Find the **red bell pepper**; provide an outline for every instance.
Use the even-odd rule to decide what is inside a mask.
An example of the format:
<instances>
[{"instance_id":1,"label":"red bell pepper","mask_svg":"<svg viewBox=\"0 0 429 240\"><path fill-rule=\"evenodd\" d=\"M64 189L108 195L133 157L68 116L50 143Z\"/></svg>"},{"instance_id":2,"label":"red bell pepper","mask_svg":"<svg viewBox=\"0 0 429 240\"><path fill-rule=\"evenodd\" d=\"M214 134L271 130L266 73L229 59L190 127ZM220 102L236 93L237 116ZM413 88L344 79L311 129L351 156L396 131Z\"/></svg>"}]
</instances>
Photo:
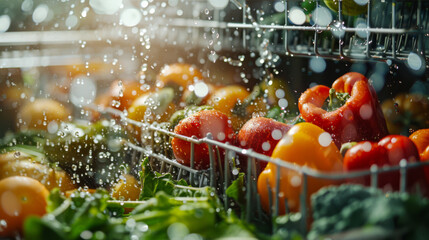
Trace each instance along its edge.
<instances>
[{"instance_id":1,"label":"red bell pepper","mask_svg":"<svg viewBox=\"0 0 429 240\"><path fill-rule=\"evenodd\" d=\"M362 170L368 170L373 164L379 167L390 166L394 166L399 165L400 161L404 159L409 163L418 162L419 160L419 154L416 145L407 137L399 135L390 135L380 140L378 143L366 141L361 142L350 148L346 153L343 160L343 166L345 171ZM427 185L422 168L413 168L408 170L407 171L407 189L413 191L418 186L422 192L427 193ZM378 183L378 187L379 187L385 190L399 190L400 182L400 175L399 171L392 171L394 172L383 173L379 174ZM370 185L370 176L357 179L352 179L349 181L360 183L366 185Z\"/></svg>"},{"instance_id":2,"label":"red bell pepper","mask_svg":"<svg viewBox=\"0 0 429 240\"><path fill-rule=\"evenodd\" d=\"M334 141L339 149L342 143L368 140L372 141L380 139L388 134L386 122L379 104L374 88L368 83L368 79L360 73L351 72L344 75L337 79L333 84L331 90L328 86L318 85L308 89L303 93L299 99L299 108L302 117L306 122L310 122L320 127L332 135ZM343 99L343 105L336 109L326 110L322 108L327 98L335 92L341 93L345 95L349 95L348 99ZM329 105L334 104L332 97Z\"/></svg>"}]
</instances>

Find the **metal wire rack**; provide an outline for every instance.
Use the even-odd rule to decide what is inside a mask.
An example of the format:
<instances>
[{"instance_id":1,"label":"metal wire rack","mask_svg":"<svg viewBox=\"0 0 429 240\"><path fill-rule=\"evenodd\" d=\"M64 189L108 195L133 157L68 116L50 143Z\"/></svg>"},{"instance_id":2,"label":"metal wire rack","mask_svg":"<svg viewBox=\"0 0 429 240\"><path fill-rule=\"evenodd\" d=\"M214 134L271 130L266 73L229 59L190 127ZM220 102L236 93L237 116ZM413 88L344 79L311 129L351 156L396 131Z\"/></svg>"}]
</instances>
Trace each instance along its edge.
<instances>
[{"instance_id":1,"label":"metal wire rack","mask_svg":"<svg viewBox=\"0 0 429 240\"><path fill-rule=\"evenodd\" d=\"M338 1L338 12L332 14L333 21L328 24L321 25L311 20L305 23L293 24L290 17L290 11L300 5L302 1L292 0L283 0L284 8L283 12L272 13L275 18L265 17L261 12L247 5L247 1L231 0L229 10L235 13L234 17L224 17L218 9L213 10L209 17L197 15L191 18L173 16L156 19L156 27L158 36L165 40L166 45L172 42L181 42L181 32L188 31L193 38L185 37L184 44L202 44L207 47L207 42L200 36L214 30L219 33L217 40L222 49L228 49L250 51L257 51L264 40L269 39L269 49L279 54L296 57L321 57L327 59L354 61L369 61L408 60L410 54L414 53L426 60L429 30L428 25L428 2L420 0L416 1L398 1L394 0L382 1L368 1L366 13L356 17L344 16L343 11L342 1ZM208 5L197 1L192 12L206 8L213 9ZM322 1L317 0L315 8L323 7ZM176 31L177 27L188 29Z\"/></svg>"},{"instance_id":2,"label":"metal wire rack","mask_svg":"<svg viewBox=\"0 0 429 240\"><path fill-rule=\"evenodd\" d=\"M197 0L191 4L187 1L183 1L172 7L167 6L159 7L156 14L137 27L163 47L167 45L203 48L208 48L214 51L222 49L228 51L259 51L263 43L271 51L282 56L303 57L320 57L326 59L330 59L350 61L390 61L394 60L405 61L409 60L411 53L422 61L421 67L425 69L429 47L429 2L424 0L408 1L385 0L381 1L368 0L367 12L356 17L344 16L343 11L342 1L338 1L338 12L332 12L332 22L326 25L321 25L310 19L311 15L306 16L311 20L299 25L291 22L290 11L294 8L299 7L302 1L292 0L282 0L284 11L264 14L255 7L247 5L246 0L231 0L225 9L214 8L206 1ZM61 31L10 32L2 33L0 40L0 46L71 44L79 42L100 43L107 41L120 42L126 36L137 41L140 35L132 32L130 28L118 26L112 29ZM19 67L19 61L26 55L15 54L15 60L11 62L7 53L3 53L1 67ZM63 61L40 61L47 65L57 65L61 63L68 63L73 60L65 61L63 56ZM322 7L322 0L315 0L317 8ZM181 13L177 13L176 9L180 9Z\"/></svg>"},{"instance_id":3,"label":"metal wire rack","mask_svg":"<svg viewBox=\"0 0 429 240\"><path fill-rule=\"evenodd\" d=\"M231 202L225 192L227 188L237 176L238 172L234 173L235 163L238 157L241 161L247 161L247 168L242 170L245 174L246 202L246 209L256 209L256 211L247 211L242 213L247 221L251 221L262 218L265 213L262 209L260 196L257 190L257 166L256 161L270 162L276 166L276 183L274 188L267 184L270 209L268 215L273 218L279 215L280 194L280 181L282 168L301 174L300 211L302 218L301 225L302 231L306 231L310 209L307 203L309 178L339 181L344 184L347 180L365 177L370 177L370 186L377 189L380 174L399 171L400 175L399 182L400 192L406 192L408 170L416 168L422 168L429 165L429 161L409 163L405 160L401 161L399 165L393 166L378 167L374 165L368 170L345 172L325 172L312 169L306 166L301 166L279 159L274 159L248 149L243 149L229 144L215 141L210 134L200 139L185 136L163 129L156 125L135 121L126 117L125 113L109 107L89 106L104 115L120 117L120 122L140 128L145 136L151 136L149 145L145 142L134 143L129 140L127 144L133 151L132 164L138 165L141 159L148 157L156 164L160 165L159 171L163 173L175 171L177 179L184 179L193 186L209 186L213 187L222 200L226 209L230 207ZM165 149L155 147L154 134L177 138L189 142L191 146L190 167L178 163L172 154L168 154ZM193 151L195 144L208 144L209 149L210 167L206 170L198 170L194 168L195 157ZM215 152L219 155L220 148L225 151L223 166L219 157L215 157ZM169 142L167 138L163 138L162 141ZM287 209L287 199L285 205Z\"/></svg>"}]
</instances>

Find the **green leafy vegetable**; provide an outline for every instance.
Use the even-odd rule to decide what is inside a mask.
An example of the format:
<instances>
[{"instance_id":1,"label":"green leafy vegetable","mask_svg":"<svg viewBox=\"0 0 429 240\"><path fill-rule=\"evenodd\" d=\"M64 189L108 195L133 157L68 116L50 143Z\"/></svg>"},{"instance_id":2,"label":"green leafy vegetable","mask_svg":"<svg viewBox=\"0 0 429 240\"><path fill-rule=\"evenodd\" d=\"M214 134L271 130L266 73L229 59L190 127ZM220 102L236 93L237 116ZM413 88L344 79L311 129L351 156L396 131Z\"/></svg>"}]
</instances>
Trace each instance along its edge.
<instances>
[{"instance_id":1,"label":"green leafy vegetable","mask_svg":"<svg viewBox=\"0 0 429 240\"><path fill-rule=\"evenodd\" d=\"M171 196L182 197L198 197L207 196L213 193L212 189L208 187L198 188L192 187L188 185L186 181L182 179L178 180L174 180L172 175L168 173L166 174L161 174L152 170L150 166L149 159L145 158L142 162L142 170L140 173L140 177L142 186L142 190L139 199L142 200L146 200L156 196L157 193L162 192L166 194Z\"/></svg>"},{"instance_id":2,"label":"green leafy vegetable","mask_svg":"<svg viewBox=\"0 0 429 240\"><path fill-rule=\"evenodd\" d=\"M25 221L24 228L26 239L81 239L83 232L88 231L94 232L99 231L103 232L107 239L122 239L114 237L117 236L117 224L114 218L110 218L107 209L109 196L104 190L98 190L93 194L82 192L76 192L72 194L71 198L65 199L59 197L57 191L53 191L49 199L49 213L42 218L30 217ZM58 206L61 201L60 199L64 201ZM108 233L114 232L113 235Z\"/></svg>"},{"instance_id":3,"label":"green leafy vegetable","mask_svg":"<svg viewBox=\"0 0 429 240\"><path fill-rule=\"evenodd\" d=\"M108 194L104 191L98 190L93 194L82 192L74 192L70 198L65 199L59 195L57 191L53 191L49 199L49 213L42 218L32 217L28 218L24 225L24 232L27 239L131 239L136 237L140 239L168 239L174 237L182 239L191 234L207 239L239 236L253 239L252 227L239 220L232 214L227 213L223 210L219 200L214 194L204 197L172 197L162 192L157 193L155 197L140 202L130 214L121 216L114 216L113 212L109 210L111 206ZM112 206L117 207L116 203Z\"/></svg>"},{"instance_id":4,"label":"green leafy vegetable","mask_svg":"<svg viewBox=\"0 0 429 240\"><path fill-rule=\"evenodd\" d=\"M45 138L48 134L48 132L39 130L26 130L28 131L20 132L8 132L0 141L0 149L1 149L18 145L39 146L43 145L45 142Z\"/></svg>"},{"instance_id":5,"label":"green leafy vegetable","mask_svg":"<svg viewBox=\"0 0 429 240\"><path fill-rule=\"evenodd\" d=\"M63 196L58 188L54 188L53 191L52 189L48 198L48 202L47 211L50 212L54 211L56 209L66 200L64 196Z\"/></svg>"},{"instance_id":6,"label":"green leafy vegetable","mask_svg":"<svg viewBox=\"0 0 429 240\"><path fill-rule=\"evenodd\" d=\"M240 207L245 211L246 202L245 201L245 189L244 178L245 174L241 172L240 172L237 179L233 181L231 185L227 188L226 192L225 192L227 196L235 200Z\"/></svg>"},{"instance_id":7,"label":"green leafy vegetable","mask_svg":"<svg viewBox=\"0 0 429 240\"><path fill-rule=\"evenodd\" d=\"M312 196L312 205L314 222L308 235L308 239L317 239L325 235L345 232L362 228L368 228L379 229L371 234L380 234L380 229L390 232L396 231L404 239L424 239L429 233L429 200L422 197L405 193L394 193L384 194L380 191L371 189L358 185L345 185L338 187L331 187L323 189Z\"/></svg>"},{"instance_id":8,"label":"green leafy vegetable","mask_svg":"<svg viewBox=\"0 0 429 240\"><path fill-rule=\"evenodd\" d=\"M304 235L304 233L300 231L302 218L301 213L291 213L286 215L275 218L274 222L276 231L275 230L272 236L272 239L293 240L302 240Z\"/></svg>"},{"instance_id":9,"label":"green leafy vegetable","mask_svg":"<svg viewBox=\"0 0 429 240\"><path fill-rule=\"evenodd\" d=\"M213 107L204 105L202 106L196 106L190 105L192 106L188 106L181 110L176 111L171 117L169 121L172 129L183 119L193 114L203 110L209 110L213 109Z\"/></svg>"},{"instance_id":10,"label":"green leafy vegetable","mask_svg":"<svg viewBox=\"0 0 429 240\"><path fill-rule=\"evenodd\" d=\"M306 122L305 121L301 116L302 115L296 115L295 113L291 113L287 110L285 110L279 107L280 106L275 106L271 108L270 108L265 116L265 117L274 119L276 121L292 125L302 122Z\"/></svg>"}]
</instances>

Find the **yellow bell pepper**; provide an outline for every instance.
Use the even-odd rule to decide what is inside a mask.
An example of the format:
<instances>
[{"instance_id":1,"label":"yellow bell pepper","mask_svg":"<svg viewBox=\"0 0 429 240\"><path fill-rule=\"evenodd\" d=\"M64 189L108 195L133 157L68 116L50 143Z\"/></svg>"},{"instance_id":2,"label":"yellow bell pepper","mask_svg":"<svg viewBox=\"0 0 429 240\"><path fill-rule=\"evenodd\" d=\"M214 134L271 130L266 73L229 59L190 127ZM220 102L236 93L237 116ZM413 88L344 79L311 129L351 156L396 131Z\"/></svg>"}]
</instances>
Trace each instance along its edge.
<instances>
[{"instance_id":1,"label":"yellow bell pepper","mask_svg":"<svg viewBox=\"0 0 429 240\"><path fill-rule=\"evenodd\" d=\"M342 171L342 157L338 149L329 134L319 127L310 123L299 123L291 128L275 147L271 157L280 159L296 165L303 166L324 172L338 172ZM279 202L279 214L285 214L285 200L287 200L289 211L294 212L299 211L300 207L300 195L303 181L301 173L281 167L280 171ZM265 211L270 210L269 201L269 193L268 186L271 190L272 198L272 204L274 205L276 182L277 166L270 162L259 176L257 184L258 191L260 195L262 205ZM333 180L328 180L311 177L308 177L307 204L308 207L310 196L324 186L335 184Z\"/></svg>"}]
</instances>

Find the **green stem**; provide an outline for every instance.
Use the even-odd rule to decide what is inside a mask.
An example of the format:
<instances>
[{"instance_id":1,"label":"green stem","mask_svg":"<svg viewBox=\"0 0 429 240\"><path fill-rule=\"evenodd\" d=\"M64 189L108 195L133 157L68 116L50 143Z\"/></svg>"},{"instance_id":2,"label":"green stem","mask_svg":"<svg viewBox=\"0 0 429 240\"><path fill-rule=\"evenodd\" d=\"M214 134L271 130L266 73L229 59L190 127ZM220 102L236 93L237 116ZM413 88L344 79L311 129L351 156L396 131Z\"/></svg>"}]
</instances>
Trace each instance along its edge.
<instances>
[{"instance_id":1,"label":"green stem","mask_svg":"<svg viewBox=\"0 0 429 240\"><path fill-rule=\"evenodd\" d=\"M240 103L236 103L233 109L233 114L237 115L238 116L245 117L247 114L246 110L248 106L250 106L257 98L263 94L261 89L257 84L253 89L249 96L246 98Z\"/></svg>"},{"instance_id":2,"label":"green stem","mask_svg":"<svg viewBox=\"0 0 429 240\"><path fill-rule=\"evenodd\" d=\"M329 91L329 102L327 107L327 111L334 111L339 108L343 106L347 101L350 97L351 96L347 93L342 93L336 92L336 90L332 88Z\"/></svg>"},{"instance_id":3,"label":"green stem","mask_svg":"<svg viewBox=\"0 0 429 240\"><path fill-rule=\"evenodd\" d=\"M129 208L134 208L141 204L143 204L147 202L148 201L130 201L112 200L108 200L107 202L109 207ZM175 200L179 202L204 202L210 199L207 197L174 197L174 201ZM198 190L199 188L188 187L179 185L175 185L175 187L187 189L194 189Z\"/></svg>"}]
</instances>

